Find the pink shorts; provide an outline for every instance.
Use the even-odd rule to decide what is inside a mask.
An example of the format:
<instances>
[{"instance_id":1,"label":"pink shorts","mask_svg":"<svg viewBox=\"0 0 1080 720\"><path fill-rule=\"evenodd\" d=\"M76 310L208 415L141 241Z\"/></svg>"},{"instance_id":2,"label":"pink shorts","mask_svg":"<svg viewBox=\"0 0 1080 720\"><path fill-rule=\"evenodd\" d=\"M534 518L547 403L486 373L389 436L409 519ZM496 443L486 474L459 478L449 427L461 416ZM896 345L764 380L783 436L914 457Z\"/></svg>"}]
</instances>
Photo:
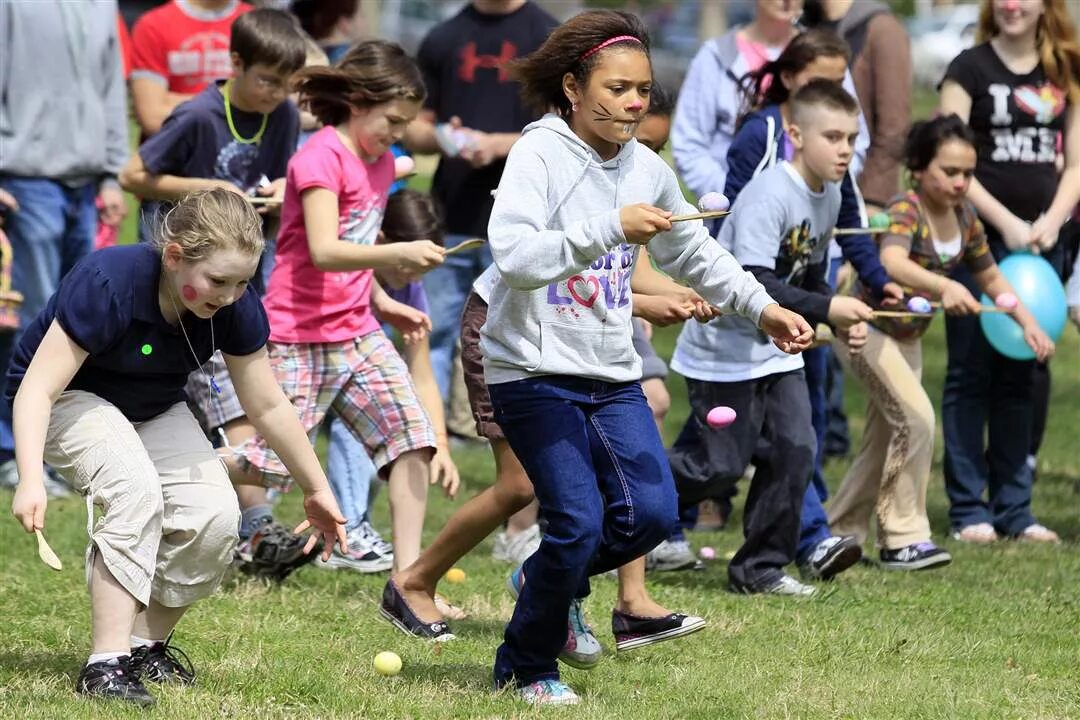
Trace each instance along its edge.
<instances>
[{"instance_id":1,"label":"pink shorts","mask_svg":"<svg viewBox=\"0 0 1080 720\"><path fill-rule=\"evenodd\" d=\"M388 338L379 330L353 340L339 343L268 343L269 358L277 380L286 396L293 404L305 429L313 439L331 409L365 446L383 478L389 465L401 455L412 450L436 448L436 439L431 423L419 401L406 365ZM265 485L286 488L291 484L286 468L259 434L235 449L246 463L262 471Z\"/></svg>"}]
</instances>

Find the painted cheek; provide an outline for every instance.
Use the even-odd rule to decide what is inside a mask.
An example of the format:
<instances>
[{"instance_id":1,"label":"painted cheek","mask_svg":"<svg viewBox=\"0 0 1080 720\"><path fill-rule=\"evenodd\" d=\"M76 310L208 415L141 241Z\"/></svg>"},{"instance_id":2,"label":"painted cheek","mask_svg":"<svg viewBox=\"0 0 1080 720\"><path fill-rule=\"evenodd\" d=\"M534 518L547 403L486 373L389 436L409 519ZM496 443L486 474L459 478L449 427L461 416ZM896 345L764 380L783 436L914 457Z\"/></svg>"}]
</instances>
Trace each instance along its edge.
<instances>
[{"instance_id":1,"label":"painted cheek","mask_svg":"<svg viewBox=\"0 0 1080 720\"><path fill-rule=\"evenodd\" d=\"M197 298L198 294L197 292L191 285L185 284L181 289L181 293L183 298L189 302L193 301Z\"/></svg>"}]
</instances>

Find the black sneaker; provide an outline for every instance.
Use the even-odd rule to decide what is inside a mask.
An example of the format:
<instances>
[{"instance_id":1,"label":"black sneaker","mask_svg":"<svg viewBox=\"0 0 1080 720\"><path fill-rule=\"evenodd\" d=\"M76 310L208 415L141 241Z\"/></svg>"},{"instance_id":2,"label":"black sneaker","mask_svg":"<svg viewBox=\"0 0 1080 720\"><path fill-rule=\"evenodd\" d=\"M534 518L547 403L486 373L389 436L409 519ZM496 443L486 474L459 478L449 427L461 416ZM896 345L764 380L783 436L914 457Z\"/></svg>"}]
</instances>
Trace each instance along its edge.
<instances>
[{"instance_id":1,"label":"black sneaker","mask_svg":"<svg viewBox=\"0 0 1080 720\"><path fill-rule=\"evenodd\" d=\"M404 633L417 637L438 642L444 642L456 639L445 621L426 623L419 619L408 605L393 580L389 580L384 588L380 609L380 615Z\"/></svg>"},{"instance_id":2,"label":"black sneaker","mask_svg":"<svg viewBox=\"0 0 1080 720\"><path fill-rule=\"evenodd\" d=\"M171 635L163 642L156 642L149 646L142 646L132 649L130 660L130 670L139 680L160 683L173 683L187 685L195 683L195 673L191 661L182 650L170 644Z\"/></svg>"},{"instance_id":3,"label":"black sneaker","mask_svg":"<svg viewBox=\"0 0 1080 720\"><path fill-rule=\"evenodd\" d=\"M893 550L881 549L880 554L880 560L883 568L896 570L921 570L945 565L951 563L951 555L945 550L928 541L914 544Z\"/></svg>"},{"instance_id":4,"label":"black sneaker","mask_svg":"<svg viewBox=\"0 0 1080 720\"><path fill-rule=\"evenodd\" d=\"M804 578L816 580L829 580L858 562L862 556L862 549L854 536L832 536L820 542L812 552L809 558L799 565L800 571Z\"/></svg>"},{"instance_id":5,"label":"black sneaker","mask_svg":"<svg viewBox=\"0 0 1080 720\"><path fill-rule=\"evenodd\" d=\"M135 674L130 669L130 657L125 655L110 661L84 664L77 679L75 687L77 694L107 699L120 699L143 707L152 706L155 702L153 697Z\"/></svg>"},{"instance_id":6,"label":"black sneaker","mask_svg":"<svg viewBox=\"0 0 1080 720\"><path fill-rule=\"evenodd\" d=\"M282 524L268 518L266 523L257 529L248 539L241 542L236 551L239 561L239 568L244 573L281 582L295 570L313 561L321 550L322 544L321 539L310 553L304 553L304 547L308 540L308 536L295 534Z\"/></svg>"},{"instance_id":7,"label":"black sneaker","mask_svg":"<svg viewBox=\"0 0 1080 720\"><path fill-rule=\"evenodd\" d=\"M699 617L676 613L661 617L640 617L614 610L612 610L612 631L615 638L617 651L627 651L689 634L705 628L706 621Z\"/></svg>"}]
</instances>

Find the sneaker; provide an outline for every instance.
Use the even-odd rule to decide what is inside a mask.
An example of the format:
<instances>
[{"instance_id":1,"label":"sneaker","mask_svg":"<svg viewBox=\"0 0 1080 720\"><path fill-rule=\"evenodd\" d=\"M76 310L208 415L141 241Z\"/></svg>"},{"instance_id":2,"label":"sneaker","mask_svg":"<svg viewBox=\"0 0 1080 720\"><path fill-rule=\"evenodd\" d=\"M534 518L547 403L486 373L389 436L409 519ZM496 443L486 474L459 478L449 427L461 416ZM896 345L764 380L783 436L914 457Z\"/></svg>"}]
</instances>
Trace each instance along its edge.
<instances>
[{"instance_id":1,"label":"sneaker","mask_svg":"<svg viewBox=\"0 0 1080 720\"><path fill-rule=\"evenodd\" d=\"M857 563L862 557L862 549L854 536L832 536L823 540L816 546L807 560L799 565L803 577L807 579L822 580L828 580Z\"/></svg>"},{"instance_id":2,"label":"sneaker","mask_svg":"<svg viewBox=\"0 0 1080 720\"><path fill-rule=\"evenodd\" d=\"M241 571L250 575L282 581L295 570L313 561L319 554L322 544L320 540L309 554L303 552L309 536L295 534L286 527L268 517L265 523L252 534L248 539L241 542L236 551Z\"/></svg>"},{"instance_id":3,"label":"sneaker","mask_svg":"<svg viewBox=\"0 0 1080 720\"><path fill-rule=\"evenodd\" d=\"M666 571L675 571L694 568L698 562L687 540L665 540L646 555L646 569L659 572Z\"/></svg>"},{"instance_id":4,"label":"sneaker","mask_svg":"<svg viewBox=\"0 0 1080 720\"><path fill-rule=\"evenodd\" d=\"M954 529L952 535L952 539L962 542L976 544L989 544L997 541L999 537L991 524L983 522L965 526L961 528Z\"/></svg>"},{"instance_id":5,"label":"sneaker","mask_svg":"<svg viewBox=\"0 0 1080 720\"><path fill-rule=\"evenodd\" d=\"M0 487L14 489L17 487L19 479L16 463L13 459L0 463Z\"/></svg>"},{"instance_id":6,"label":"sneaker","mask_svg":"<svg viewBox=\"0 0 1080 720\"><path fill-rule=\"evenodd\" d=\"M548 679L537 681L517 689L517 693L522 700L533 705L577 705L580 701L580 697L564 683L559 680Z\"/></svg>"},{"instance_id":7,"label":"sneaker","mask_svg":"<svg viewBox=\"0 0 1080 720\"><path fill-rule=\"evenodd\" d=\"M699 617L675 613L662 617L641 617L613 610L612 615L612 632L616 640L616 650L620 652L631 650L696 632L704 628L707 622Z\"/></svg>"},{"instance_id":8,"label":"sneaker","mask_svg":"<svg viewBox=\"0 0 1080 720\"><path fill-rule=\"evenodd\" d=\"M347 534L348 547L347 551L343 551L335 544L329 559L323 560L321 556L315 559L316 566L326 569L349 569L361 573L377 573L391 570L393 563L393 556L392 551L387 554L380 553L373 545L368 534L364 532L362 527L356 527Z\"/></svg>"},{"instance_id":9,"label":"sneaker","mask_svg":"<svg viewBox=\"0 0 1080 720\"><path fill-rule=\"evenodd\" d=\"M424 622L417 617L404 599L393 580L389 580L384 588L380 609L380 616L406 634L436 642L445 642L455 639L447 623L442 620L430 623Z\"/></svg>"},{"instance_id":10,"label":"sneaker","mask_svg":"<svg viewBox=\"0 0 1080 720\"><path fill-rule=\"evenodd\" d=\"M367 542L372 549L382 555L392 557L393 555L393 548L392 544L383 539L381 535L367 520L363 520L358 527L358 531Z\"/></svg>"},{"instance_id":11,"label":"sneaker","mask_svg":"<svg viewBox=\"0 0 1080 720\"><path fill-rule=\"evenodd\" d=\"M1044 526L1036 523L1029 526L1016 536L1017 540L1034 543L1055 544L1061 544L1060 536L1055 532Z\"/></svg>"},{"instance_id":12,"label":"sneaker","mask_svg":"<svg viewBox=\"0 0 1080 720\"><path fill-rule=\"evenodd\" d=\"M55 499L70 497L73 493L66 481L51 467L46 466L43 476L43 484L48 498ZM0 487L14 489L18 486L19 478L16 463L13 459L0 464Z\"/></svg>"},{"instance_id":13,"label":"sneaker","mask_svg":"<svg viewBox=\"0 0 1080 720\"><path fill-rule=\"evenodd\" d=\"M520 565L537 550L540 544L542 535L538 524L534 524L527 529L510 537L505 531L497 533L492 554L493 559Z\"/></svg>"},{"instance_id":14,"label":"sneaker","mask_svg":"<svg viewBox=\"0 0 1080 720\"><path fill-rule=\"evenodd\" d=\"M195 682L195 673L191 661L182 650L170 644L171 635L163 642L156 642L148 646L140 646L132 649L130 657L130 672L141 681L190 685Z\"/></svg>"},{"instance_id":15,"label":"sneaker","mask_svg":"<svg viewBox=\"0 0 1080 720\"><path fill-rule=\"evenodd\" d=\"M767 594L800 597L811 597L818 591L814 586L804 584L784 573L775 583L765 588L761 589L731 585L730 589L734 592L746 594Z\"/></svg>"},{"instance_id":16,"label":"sneaker","mask_svg":"<svg viewBox=\"0 0 1080 720\"><path fill-rule=\"evenodd\" d=\"M129 665L130 657L125 655L110 661L84 664L77 679L75 689L78 694L108 699L121 699L143 707L151 706L156 702L141 681L131 671Z\"/></svg>"},{"instance_id":17,"label":"sneaker","mask_svg":"<svg viewBox=\"0 0 1080 720\"><path fill-rule=\"evenodd\" d=\"M602 646L596 638L591 628L585 621L583 607L579 599L574 599L571 603L568 616L567 639L557 658L570 666L580 669L593 669L599 662L603 652ZM516 601L524 585L524 576L523 567L519 566L510 575L507 580L507 588Z\"/></svg>"},{"instance_id":18,"label":"sneaker","mask_svg":"<svg viewBox=\"0 0 1080 720\"><path fill-rule=\"evenodd\" d=\"M887 569L900 570L922 570L945 565L951 563L951 555L945 550L928 541L913 544L897 549L880 549L880 556L881 566Z\"/></svg>"}]
</instances>

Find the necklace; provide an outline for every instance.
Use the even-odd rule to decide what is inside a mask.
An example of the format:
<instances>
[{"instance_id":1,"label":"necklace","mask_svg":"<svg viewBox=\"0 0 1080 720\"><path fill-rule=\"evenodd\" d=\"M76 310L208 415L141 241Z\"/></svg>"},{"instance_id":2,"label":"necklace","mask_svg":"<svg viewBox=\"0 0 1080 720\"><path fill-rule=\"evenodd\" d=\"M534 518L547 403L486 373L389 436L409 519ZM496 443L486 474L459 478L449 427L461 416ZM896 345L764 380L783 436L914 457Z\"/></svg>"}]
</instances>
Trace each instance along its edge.
<instances>
[{"instance_id":1,"label":"necklace","mask_svg":"<svg viewBox=\"0 0 1080 720\"><path fill-rule=\"evenodd\" d=\"M261 125L255 135L250 138L244 138L238 132L233 122L231 107L230 96L233 79L230 79L225 82L223 92L225 114L228 127L232 136L236 142L243 144L259 144L267 127L268 121L268 114L264 113L262 115Z\"/></svg>"},{"instance_id":2,"label":"necklace","mask_svg":"<svg viewBox=\"0 0 1080 720\"><path fill-rule=\"evenodd\" d=\"M198 357L189 338L171 288L166 278L165 282L171 304L177 315L177 321L190 352L199 370L207 380L211 396L215 397L220 394L221 390L216 381L212 373L207 372L204 364L199 362ZM212 352L211 358L216 351L216 343L214 332L213 318L211 316L210 321Z\"/></svg>"}]
</instances>

